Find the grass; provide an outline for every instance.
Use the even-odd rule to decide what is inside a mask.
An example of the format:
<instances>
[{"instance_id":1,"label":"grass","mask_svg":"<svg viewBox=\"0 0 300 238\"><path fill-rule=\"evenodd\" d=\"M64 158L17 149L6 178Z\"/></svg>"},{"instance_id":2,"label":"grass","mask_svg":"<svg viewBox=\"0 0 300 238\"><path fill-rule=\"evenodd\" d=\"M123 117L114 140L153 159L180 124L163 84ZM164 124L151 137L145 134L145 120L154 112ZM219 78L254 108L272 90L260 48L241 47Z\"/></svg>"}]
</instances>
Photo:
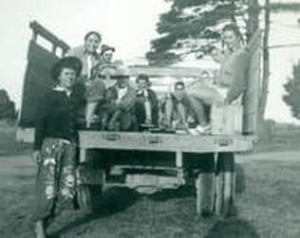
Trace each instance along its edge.
<instances>
[{"instance_id":1,"label":"grass","mask_svg":"<svg viewBox=\"0 0 300 238\"><path fill-rule=\"evenodd\" d=\"M19 142L16 141L16 135L17 127L15 126L10 126L5 123L1 122L0 123L0 156L11 155L18 155L26 153L26 154L30 153L30 151L32 147L30 144Z\"/></svg>"},{"instance_id":2,"label":"grass","mask_svg":"<svg viewBox=\"0 0 300 238\"><path fill-rule=\"evenodd\" d=\"M82 238L99 237L120 238L147 237L151 238L182 237L194 237L214 238L227 237L234 238L238 237L265 238L295 238L300 237L300 229L299 225L300 219L300 162L276 161L277 162L251 160L252 155L247 157L243 164L246 189L237 194L236 205L237 215L226 220L215 217L205 219L198 216L195 211L195 199L193 191L183 188L176 191L166 191L162 193L150 196L141 196L128 189L111 189L104 194L101 200L102 207L98 212L90 214L79 211L63 211L52 225L50 230L52 237L73 238L78 237ZM34 204L34 190L35 168L27 156L16 156L12 157L1 158L2 165L0 171L0 189L1 193L0 202L1 215L0 220L0 236L7 238L19 237L26 238L33 237L33 226L31 215Z\"/></svg>"},{"instance_id":3,"label":"grass","mask_svg":"<svg viewBox=\"0 0 300 238\"><path fill-rule=\"evenodd\" d=\"M288 152L272 153L241 155L239 160L239 173L243 173L245 189L241 189L241 184L236 199L237 215L227 219L223 219L215 217L203 219L196 214L194 191L188 189L170 190L151 196L141 196L128 189L109 189L102 197L100 210L94 213L84 213L80 211L64 211L50 227L51 237L72 238L96 238L100 237L115 238L194 238L198 237L209 238L220 238L224 237L231 238L296 238L300 237L300 172L300 160L282 160L283 155L290 156ZM6 140L1 140L0 149L4 156L0 157L1 166L0 171L0 238L29 238L34 237L33 230L33 223L31 215L34 207L34 191L35 167L28 155L28 147L17 143L12 135L14 129L1 129L0 136ZM281 150L283 146L277 142L271 147ZM287 146L289 140L287 135L284 140ZM300 138L291 136L293 141ZM271 148L266 146L265 152ZM297 148L292 146L293 151Z\"/></svg>"}]
</instances>

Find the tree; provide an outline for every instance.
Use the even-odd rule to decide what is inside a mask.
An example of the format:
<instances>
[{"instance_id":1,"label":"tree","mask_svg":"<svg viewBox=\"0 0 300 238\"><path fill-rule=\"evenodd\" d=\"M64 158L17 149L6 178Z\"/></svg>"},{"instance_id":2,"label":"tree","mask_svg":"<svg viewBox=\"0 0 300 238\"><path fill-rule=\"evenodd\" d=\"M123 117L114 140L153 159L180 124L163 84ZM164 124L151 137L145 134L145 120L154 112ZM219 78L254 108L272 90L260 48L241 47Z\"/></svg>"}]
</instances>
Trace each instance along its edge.
<instances>
[{"instance_id":1,"label":"tree","mask_svg":"<svg viewBox=\"0 0 300 238\"><path fill-rule=\"evenodd\" d=\"M171 64L179 61L189 54L194 53L205 52L208 44L220 38L220 34L216 27L221 23L225 21L237 22L237 17L246 15L247 2L252 2L253 0L199 0L166 0L171 2L171 6L170 11L161 15L159 23L157 25L157 31L161 36L151 42L151 50L146 55L147 58L150 64L163 65Z\"/></svg>"},{"instance_id":2,"label":"tree","mask_svg":"<svg viewBox=\"0 0 300 238\"><path fill-rule=\"evenodd\" d=\"M297 65L296 63L293 67L293 72L292 77L288 79L288 81L284 86L286 93L283 97L284 102L290 107L292 114L292 115L298 119L300 119L300 59Z\"/></svg>"},{"instance_id":3,"label":"tree","mask_svg":"<svg viewBox=\"0 0 300 238\"><path fill-rule=\"evenodd\" d=\"M16 118L15 102L11 101L6 90L2 89L0 91L0 120L7 119L11 119L11 120Z\"/></svg>"},{"instance_id":4,"label":"tree","mask_svg":"<svg viewBox=\"0 0 300 238\"><path fill-rule=\"evenodd\" d=\"M270 69L269 49L274 47L269 47L269 37L271 29L271 13L286 12L299 12L300 10L300 3L292 2L288 2L284 3L282 2L272 3L271 0L265 0L265 5L261 8L265 10L265 14L264 21L265 29L263 41L263 70L262 87L261 92L259 114L262 120L263 120L267 103L267 99L269 83ZM277 46L277 48L286 47L291 47L288 45L284 45L280 46Z\"/></svg>"}]
</instances>

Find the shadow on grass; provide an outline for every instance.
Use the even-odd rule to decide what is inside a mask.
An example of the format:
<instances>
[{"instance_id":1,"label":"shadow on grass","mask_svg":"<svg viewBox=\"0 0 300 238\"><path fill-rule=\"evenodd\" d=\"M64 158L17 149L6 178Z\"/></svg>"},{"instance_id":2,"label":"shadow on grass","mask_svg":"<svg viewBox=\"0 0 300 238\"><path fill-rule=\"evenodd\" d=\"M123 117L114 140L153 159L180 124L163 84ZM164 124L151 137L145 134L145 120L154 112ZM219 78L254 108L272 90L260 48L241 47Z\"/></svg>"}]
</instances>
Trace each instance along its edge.
<instances>
[{"instance_id":1,"label":"shadow on grass","mask_svg":"<svg viewBox=\"0 0 300 238\"><path fill-rule=\"evenodd\" d=\"M236 185L235 192L239 194L243 193L245 191L246 187L246 178L243 166L239 164L235 164L236 178Z\"/></svg>"},{"instance_id":2,"label":"shadow on grass","mask_svg":"<svg viewBox=\"0 0 300 238\"><path fill-rule=\"evenodd\" d=\"M147 196L148 197L152 200L157 201L166 201L170 199L177 198L184 198L188 197L195 196L196 192L195 193L195 188L192 186L182 186L177 189L165 189L161 191Z\"/></svg>"},{"instance_id":3,"label":"shadow on grass","mask_svg":"<svg viewBox=\"0 0 300 238\"><path fill-rule=\"evenodd\" d=\"M228 218L228 219L217 222L211 229L205 237L206 238L260 238L260 237L254 228L246 221L242 220L238 218Z\"/></svg>"},{"instance_id":4,"label":"shadow on grass","mask_svg":"<svg viewBox=\"0 0 300 238\"><path fill-rule=\"evenodd\" d=\"M82 217L54 232L49 238L57 238L61 235L77 227L90 222L97 219L109 216L116 213L123 211L127 208L133 205L137 200L139 196L136 192L127 188L112 188L107 190L103 193L99 202L96 209Z\"/></svg>"},{"instance_id":5,"label":"shadow on grass","mask_svg":"<svg viewBox=\"0 0 300 238\"><path fill-rule=\"evenodd\" d=\"M177 189L165 189L152 195L149 195L149 198L155 201L167 201L168 199L177 198L184 198L194 196L196 195L195 186L189 185L191 186L182 186ZM243 166L239 164L235 164L236 178L236 186L235 191L238 195L244 192L246 188L246 181L245 174Z\"/></svg>"},{"instance_id":6,"label":"shadow on grass","mask_svg":"<svg viewBox=\"0 0 300 238\"><path fill-rule=\"evenodd\" d=\"M66 233L82 225L87 224L95 220L123 211L134 204L141 196L136 192L127 188L122 188L114 187L105 191L101 196L96 205L97 208L93 210L94 211L79 218L56 231L49 238L57 238ZM246 222L235 217L227 220L216 223L205 238L219 238L226 237L235 238L242 237L249 238L259 238L259 237L255 230ZM175 198L185 198L195 196L195 186L183 186L176 189L166 189L151 195L146 195L149 199L156 201L166 201ZM236 193L242 193L245 189L245 175L242 166L238 165L236 166L237 176ZM232 213L237 216L237 210Z\"/></svg>"}]
</instances>

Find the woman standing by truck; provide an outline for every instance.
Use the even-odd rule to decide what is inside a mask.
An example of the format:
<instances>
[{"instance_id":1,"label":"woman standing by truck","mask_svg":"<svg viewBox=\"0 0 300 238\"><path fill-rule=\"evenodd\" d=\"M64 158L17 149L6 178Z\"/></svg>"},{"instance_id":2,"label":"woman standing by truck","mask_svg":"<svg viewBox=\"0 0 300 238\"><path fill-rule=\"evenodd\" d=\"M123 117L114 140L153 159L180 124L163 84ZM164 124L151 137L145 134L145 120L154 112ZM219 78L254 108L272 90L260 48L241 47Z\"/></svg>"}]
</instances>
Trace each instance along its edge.
<instances>
[{"instance_id":1,"label":"woman standing by truck","mask_svg":"<svg viewBox=\"0 0 300 238\"><path fill-rule=\"evenodd\" d=\"M66 57L57 62L52 69L52 76L55 82L55 87L50 90L44 95L44 99L40 103L35 125L34 158L38 166L36 189L36 207L34 217L36 224L36 238L46 238L46 229L49 224L50 220L54 218L55 213L58 208L74 206L75 196L75 185L76 179L75 175L76 135L76 130L74 121L72 88L76 78L80 75L82 64L76 57Z\"/></svg>"}]
</instances>

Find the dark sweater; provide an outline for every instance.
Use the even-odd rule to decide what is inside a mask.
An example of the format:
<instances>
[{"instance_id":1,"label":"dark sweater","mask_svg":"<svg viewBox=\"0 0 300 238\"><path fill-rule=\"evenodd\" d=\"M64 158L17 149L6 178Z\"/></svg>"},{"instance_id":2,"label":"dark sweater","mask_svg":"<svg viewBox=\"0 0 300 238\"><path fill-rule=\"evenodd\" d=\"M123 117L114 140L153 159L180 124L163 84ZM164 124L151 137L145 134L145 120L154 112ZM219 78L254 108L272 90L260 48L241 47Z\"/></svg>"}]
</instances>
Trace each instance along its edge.
<instances>
[{"instance_id":1,"label":"dark sweater","mask_svg":"<svg viewBox=\"0 0 300 238\"><path fill-rule=\"evenodd\" d=\"M59 138L69 140L73 140L76 135L75 125L74 110L72 96L67 96L66 92L62 91L50 90L44 96L39 105L37 113L35 128L35 133L34 150L40 150L44 139L47 138Z\"/></svg>"}]
</instances>

